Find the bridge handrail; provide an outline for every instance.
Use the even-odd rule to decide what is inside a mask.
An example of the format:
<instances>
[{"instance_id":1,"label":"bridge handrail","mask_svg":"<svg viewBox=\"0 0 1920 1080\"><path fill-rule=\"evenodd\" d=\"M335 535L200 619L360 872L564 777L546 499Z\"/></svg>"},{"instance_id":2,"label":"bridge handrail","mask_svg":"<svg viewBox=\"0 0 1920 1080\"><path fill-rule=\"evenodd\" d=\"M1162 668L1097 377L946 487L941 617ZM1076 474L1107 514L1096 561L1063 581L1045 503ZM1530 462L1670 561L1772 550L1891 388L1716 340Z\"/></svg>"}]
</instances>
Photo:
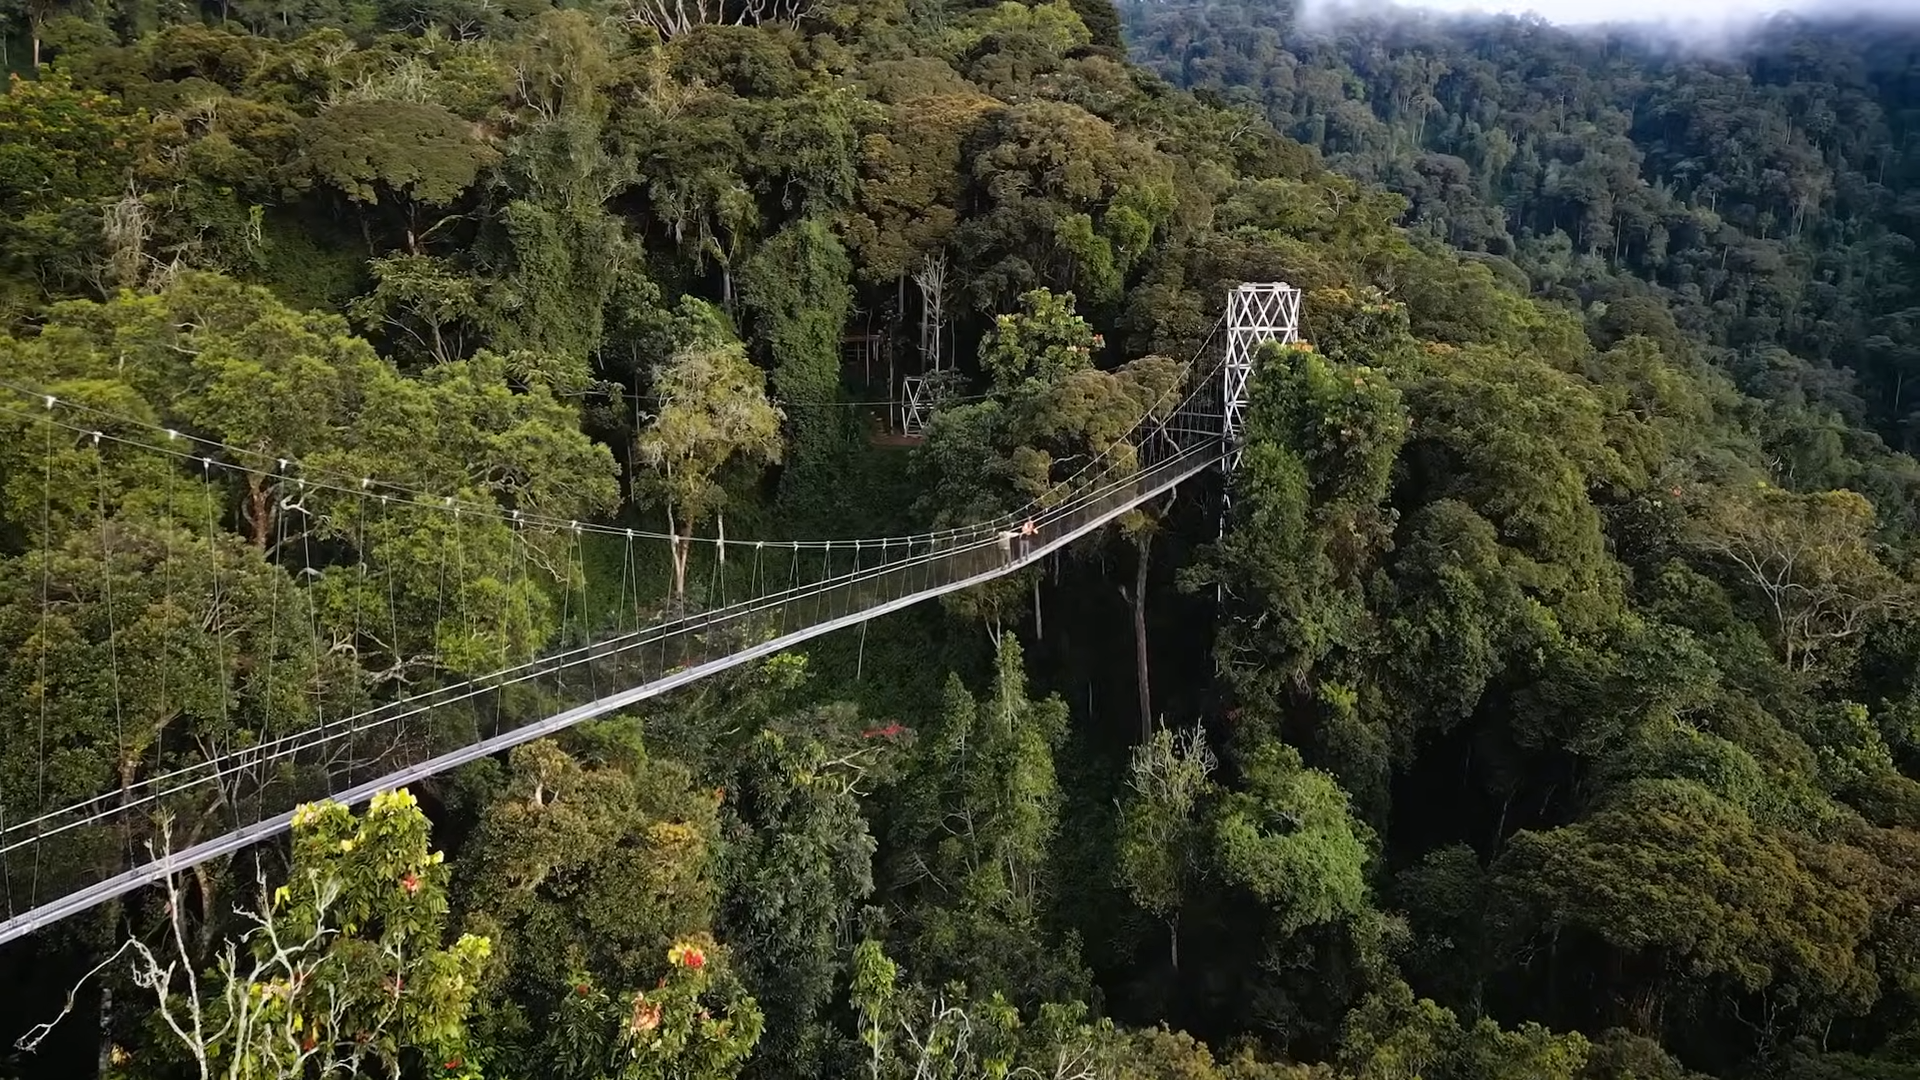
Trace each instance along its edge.
<instances>
[{"instance_id":1,"label":"bridge handrail","mask_svg":"<svg viewBox=\"0 0 1920 1080\"><path fill-rule=\"evenodd\" d=\"M420 762L352 785L327 797L350 803L362 801L374 794L613 712L672 688L845 626L1011 572L1095 529L1220 461L1229 449L1222 440L1209 445L1191 447L1133 475L1129 484L1112 486L1105 502L1082 502L1078 512L1051 516L1027 554L1007 559L979 544L948 551L939 561L956 571L935 584L929 575L922 586L889 598L870 594L863 604L853 582L844 580L836 590L846 600L846 610L837 616L823 599L819 620L689 667L665 667L658 678L643 679L639 685L529 723L522 724ZM285 830L291 822L292 809L234 829L177 852L160 853L147 862L0 921L0 944L182 869L230 853ZM886 576L907 577L905 565L894 564Z\"/></svg>"},{"instance_id":2,"label":"bridge handrail","mask_svg":"<svg viewBox=\"0 0 1920 1080\"><path fill-rule=\"evenodd\" d=\"M720 545L770 542L695 536L678 537L648 530L554 518L523 509L504 509L496 503L480 503L420 490L398 483L363 476L357 481L344 474L317 473L308 478L303 462L107 411L33 387L0 379L0 389L43 404L48 411L57 405L99 419L100 427L67 423L48 415L35 415L0 406L0 413L57 427L99 442L109 442L198 465L279 481L291 481L302 490L323 491L358 498L374 495L384 499L403 496L408 506L487 518L515 526L616 537ZM1038 497L994 519L876 540L910 542L989 534L1029 515L1042 501ZM1177 384L1156 398L1130 436L1152 426L1165 427L1154 416L1169 394L1186 388ZM149 444L109 431L107 427L144 429L166 437L168 445ZM844 545L848 540L770 541L794 549L821 550ZM1199 360L1222 323L1217 320L1191 363ZM1064 483L1072 484L1101 460L1097 457ZM221 451L223 458L191 451L196 448ZM248 458L262 462L261 467L244 464ZM172 446L184 439L187 449Z\"/></svg>"},{"instance_id":3,"label":"bridge handrail","mask_svg":"<svg viewBox=\"0 0 1920 1080\"><path fill-rule=\"evenodd\" d=\"M823 592L887 574L904 567L929 564L961 553L998 545L997 534L983 539L942 549L937 540L916 556L909 544L903 557L706 611L690 613L625 634L571 648L374 707L222 755L216 755L140 781L141 795L130 800L126 789L112 791L0 828L0 856L54 836L307 751L350 738L511 686L686 633L695 633L743 616L779 609ZM1040 529L1133 484L1133 477L1161 462L1055 505L1031 518ZM102 806L100 813L80 816L51 829L44 823L84 812ZM165 791L150 790L175 780Z\"/></svg>"}]
</instances>

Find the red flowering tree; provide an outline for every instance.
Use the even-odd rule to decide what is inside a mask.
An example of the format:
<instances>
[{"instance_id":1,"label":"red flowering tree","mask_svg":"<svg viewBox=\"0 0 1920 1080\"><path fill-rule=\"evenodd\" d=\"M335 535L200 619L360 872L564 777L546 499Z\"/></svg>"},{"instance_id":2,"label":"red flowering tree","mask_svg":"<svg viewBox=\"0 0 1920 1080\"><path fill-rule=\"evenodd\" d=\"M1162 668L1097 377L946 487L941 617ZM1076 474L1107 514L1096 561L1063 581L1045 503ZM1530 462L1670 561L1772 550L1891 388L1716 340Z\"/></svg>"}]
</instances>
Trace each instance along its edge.
<instances>
[{"instance_id":1,"label":"red flowering tree","mask_svg":"<svg viewBox=\"0 0 1920 1080\"><path fill-rule=\"evenodd\" d=\"M477 1080L481 1073L467 1042L467 1019L491 943L468 934L444 947L447 871L440 853L428 850L428 822L410 793L399 791L375 796L365 816L356 818L343 804L327 803L300 807L293 819L293 862L288 881L252 910L238 913L251 927L219 952L210 972L196 964L180 887L169 881L170 943L157 946L132 938L122 948L132 959L134 982L155 993L157 1021L175 1040L138 1055L115 1050L116 1072L145 1074L168 1071L165 1062L139 1058L184 1058L189 1073L240 1080L334 1079L424 1073L452 1080Z\"/></svg>"},{"instance_id":2,"label":"red flowering tree","mask_svg":"<svg viewBox=\"0 0 1920 1080\"><path fill-rule=\"evenodd\" d=\"M610 992L596 985L586 976L575 976L571 990L553 1012L555 1023L546 1044L546 1060L556 1075L584 1080L730 1080L739 1074L761 1035L762 1012L729 970L722 951L703 935L676 944L668 951L666 971L651 988Z\"/></svg>"},{"instance_id":3,"label":"red flowering tree","mask_svg":"<svg viewBox=\"0 0 1920 1080\"><path fill-rule=\"evenodd\" d=\"M1091 325L1076 313L1073 294L1057 294L1043 288L1021 294L1021 313L999 315L981 345L979 355L981 366L997 392L1010 393L1030 383L1051 385L1074 371L1091 368L1098 343Z\"/></svg>"}]
</instances>

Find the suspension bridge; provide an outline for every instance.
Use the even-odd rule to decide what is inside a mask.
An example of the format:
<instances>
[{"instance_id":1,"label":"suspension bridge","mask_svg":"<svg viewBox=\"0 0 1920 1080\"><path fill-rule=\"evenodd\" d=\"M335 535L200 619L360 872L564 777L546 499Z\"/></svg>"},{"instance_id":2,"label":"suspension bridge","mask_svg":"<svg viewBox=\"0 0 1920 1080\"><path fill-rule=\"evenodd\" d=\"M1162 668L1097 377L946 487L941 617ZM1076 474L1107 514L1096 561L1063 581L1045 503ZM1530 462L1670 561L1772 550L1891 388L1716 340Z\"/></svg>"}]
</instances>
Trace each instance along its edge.
<instances>
[{"instance_id":1,"label":"suspension bridge","mask_svg":"<svg viewBox=\"0 0 1920 1080\"><path fill-rule=\"evenodd\" d=\"M296 805L322 798L353 803L634 705L681 686L847 627L1015 572L1209 470L1232 465L1240 443L1248 380L1260 344L1297 341L1301 293L1282 283L1260 283L1234 288L1208 345L1225 329L1222 349L1195 357L1184 384L1150 407L1131 433L1036 501L993 519L915 535L825 541L709 540L716 564L746 568L746 595L691 613L676 611L642 626L623 579L619 609L631 620L611 627L589 627L584 582L579 583L579 626L563 618L562 645L514 664L339 715L262 728L236 746L203 739L185 754L145 765L137 776L125 767L90 796L55 805L0 805L0 887L6 905L1 944L288 830ZM373 479L301 477L299 488L379 497L381 512L486 517L515 531L553 536L577 555L588 533L625 543L624 580L635 543L670 540L663 535L529 515L381 487ZM160 430L150 444L111 436L205 480L217 470L286 479L289 462L251 463L243 449L199 442L182 451L178 432ZM45 395L36 416L47 429L50 478L56 435L64 451L109 439L96 415ZM68 748L47 745L48 681L41 671L36 761L43 790L50 758ZM133 748L109 747L104 754L118 763L141 758ZM122 676L113 671L116 722ZM51 601L42 584L42 618Z\"/></svg>"}]
</instances>

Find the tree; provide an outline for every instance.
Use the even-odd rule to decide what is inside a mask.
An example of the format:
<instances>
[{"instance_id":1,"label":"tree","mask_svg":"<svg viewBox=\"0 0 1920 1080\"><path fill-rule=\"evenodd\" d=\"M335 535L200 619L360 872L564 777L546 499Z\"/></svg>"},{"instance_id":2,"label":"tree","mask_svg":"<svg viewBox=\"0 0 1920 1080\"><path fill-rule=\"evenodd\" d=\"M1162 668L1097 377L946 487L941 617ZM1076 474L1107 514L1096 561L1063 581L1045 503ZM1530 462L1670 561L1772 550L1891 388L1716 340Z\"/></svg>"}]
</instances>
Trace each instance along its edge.
<instances>
[{"instance_id":1,"label":"tree","mask_svg":"<svg viewBox=\"0 0 1920 1080\"><path fill-rule=\"evenodd\" d=\"M1150 739L1155 731L1147 611L1150 590L1151 558L1154 538L1164 526L1165 516L1173 504L1177 493L1170 493L1156 505L1145 504L1121 517L1118 522L1120 533L1127 538L1133 551L1135 571L1131 585L1119 585L1118 589L1131 611L1135 650L1136 683L1142 740Z\"/></svg>"},{"instance_id":2,"label":"tree","mask_svg":"<svg viewBox=\"0 0 1920 1080\"><path fill-rule=\"evenodd\" d=\"M711 933L717 906L718 790L695 786L685 766L646 754L629 726L601 723L567 734L570 753L552 740L530 743L512 751L508 776L485 803L473 836L461 904L466 925L497 942L474 1025L501 1070L547 1080L644 1080L682 1076L724 1080L738 1074L762 1034L762 1012Z\"/></svg>"},{"instance_id":3,"label":"tree","mask_svg":"<svg viewBox=\"0 0 1920 1080\"><path fill-rule=\"evenodd\" d=\"M47 549L0 561L0 787L14 824L41 813L51 814L49 836L34 845L45 887L83 887L121 870L129 847L153 838L153 821L171 816L179 822L173 841L193 845L273 790L274 796L313 774L258 764L229 767L206 783L150 785L150 778L193 767L208 756L235 753L308 729L318 715L346 715L365 702L348 658L327 652L301 616L306 606L293 582L240 539L173 521L131 515L94 521ZM212 491L197 484L179 493L179 509L210 507ZM215 907L217 877L210 868L196 877L202 906ZM110 816L84 828L59 809L78 804Z\"/></svg>"},{"instance_id":4,"label":"tree","mask_svg":"<svg viewBox=\"0 0 1920 1080\"><path fill-rule=\"evenodd\" d=\"M482 169L495 160L498 154L475 136L474 125L439 104L407 101L360 100L335 103L301 126L305 165L312 177L340 191L353 205L393 204L407 255L424 255L440 220L429 212L449 208L472 186Z\"/></svg>"},{"instance_id":5,"label":"tree","mask_svg":"<svg viewBox=\"0 0 1920 1080\"><path fill-rule=\"evenodd\" d=\"M749 0L737 8L730 8L716 0L626 0L623 17L629 23L650 27L666 40L693 33L704 27L732 25L767 25L794 24L811 16L817 5L817 0Z\"/></svg>"},{"instance_id":6,"label":"tree","mask_svg":"<svg viewBox=\"0 0 1920 1080\"><path fill-rule=\"evenodd\" d=\"M767 399L764 373L752 364L739 344L700 343L683 348L655 370L653 388L660 407L636 438L636 461L652 471L640 485L666 506L673 543L674 598L684 602L688 559L695 527L707 516L724 512L725 492L719 480L722 469L732 463L769 465L781 461L783 449L779 430L784 413Z\"/></svg>"},{"instance_id":7,"label":"tree","mask_svg":"<svg viewBox=\"0 0 1920 1080\"><path fill-rule=\"evenodd\" d=\"M713 859L717 843L716 792L695 787L682 765L649 757L624 732L594 730L582 736L579 758L546 739L514 749L505 782L481 810L460 900L469 926L496 941L498 988L523 1001L488 1018L501 1051L531 1052L540 1030L516 1031L515 1014L536 1022L583 973L597 985L640 988L659 975L660 959L675 941L710 931L716 901Z\"/></svg>"},{"instance_id":8,"label":"tree","mask_svg":"<svg viewBox=\"0 0 1920 1080\"><path fill-rule=\"evenodd\" d=\"M847 223L849 243L859 257L863 276L870 281L901 281L927 260L944 252L959 219L957 208L964 192L963 147L966 139L998 103L957 79L944 62L926 73L928 78L948 77L954 81L950 92L936 93L924 77L900 91L909 97L887 111L887 127L863 140L857 212ZM886 87L874 88L886 97Z\"/></svg>"},{"instance_id":9,"label":"tree","mask_svg":"<svg viewBox=\"0 0 1920 1080\"><path fill-rule=\"evenodd\" d=\"M951 983L935 992L915 980L904 979L902 969L870 938L854 948L850 995L865 1052L864 1071L870 1080L904 1080L931 1077L972 1080L1003 1076L1050 1075L1060 1080L1094 1080L1112 1032L1110 1024L1086 1024L1083 1004L1042 1004L1031 1027L1003 994L971 995L963 983Z\"/></svg>"},{"instance_id":10,"label":"tree","mask_svg":"<svg viewBox=\"0 0 1920 1080\"><path fill-rule=\"evenodd\" d=\"M1373 611L1368 590L1393 543L1398 513L1387 498L1409 426L1402 395L1387 372L1297 345L1263 347L1250 382L1245 446L1233 477L1233 505L1224 531L1182 583L1190 589L1217 587L1228 615L1214 647L1220 670L1242 705L1258 717L1277 719L1299 709L1316 712L1342 778L1370 809L1386 776L1382 718L1364 690L1378 684L1382 667L1375 636L1396 613L1396 605ZM1379 350L1390 358L1404 337L1366 317L1385 304L1353 304L1361 310L1331 324L1351 334L1347 356Z\"/></svg>"},{"instance_id":11,"label":"tree","mask_svg":"<svg viewBox=\"0 0 1920 1080\"><path fill-rule=\"evenodd\" d=\"M1179 968L1179 915L1186 888L1204 864L1206 834L1201 802L1215 792L1211 777L1217 762L1207 744L1204 729L1197 727L1177 734L1163 728L1133 750L1128 779L1129 793L1122 806L1117 877L1135 902L1167 923L1169 938L1169 961L1174 970Z\"/></svg>"},{"instance_id":12,"label":"tree","mask_svg":"<svg viewBox=\"0 0 1920 1080\"><path fill-rule=\"evenodd\" d=\"M382 330L393 345L418 357L420 363L447 363L467 356L469 342L486 311L482 299L483 283L444 257L404 253L372 259L367 266L375 281L375 289L351 302L348 312L370 335Z\"/></svg>"},{"instance_id":13,"label":"tree","mask_svg":"<svg viewBox=\"0 0 1920 1080\"><path fill-rule=\"evenodd\" d=\"M1168 419L1179 403L1186 374L1185 366L1164 356L1146 356L1109 372L1082 366L1024 382L1009 402L1000 444L1018 496L1043 503L1060 501L1093 487L1125 479L1139 470L1138 448L1134 441L1145 422Z\"/></svg>"},{"instance_id":14,"label":"tree","mask_svg":"<svg viewBox=\"0 0 1920 1080\"><path fill-rule=\"evenodd\" d=\"M1058 697L1030 698L1020 645L1011 634L1001 636L994 680L987 694L977 698L950 677L943 714L919 731L911 763L895 794L889 879L896 896L913 901L907 926L908 953L929 979L961 979L982 992L1003 992L1016 999L1055 1000L1085 983L1074 951L1050 940L1043 920L1054 884L1048 855L1059 825L1061 796L1054 768L1054 753L1066 734L1067 707Z\"/></svg>"},{"instance_id":15,"label":"tree","mask_svg":"<svg viewBox=\"0 0 1920 1080\"><path fill-rule=\"evenodd\" d=\"M746 995L726 963L724 952L703 936L678 942L665 952L666 974L649 988L611 994L584 980L560 989L541 1050L527 1067L558 1080L731 1080L739 1074L760 1037L762 1021L753 998Z\"/></svg>"},{"instance_id":16,"label":"tree","mask_svg":"<svg viewBox=\"0 0 1920 1080\"><path fill-rule=\"evenodd\" d=\"M1531 1021L1510 1032L1485 1016L1463 1030L1454 1013L1428 999L1417 998L1404 982L1395 978L1362 1000L1345 1021L1340 1058L1357 1080L1573 1080L1583 1077L1591 1043L1577 1031L1559 1035Z\"/></svg>"},{"instance_id":17,"label":"tree","mask_svg":"<svg viewBox=\"0 0 1920 1080\"><path fill-rule=\"evenodd\" d=\"M1034 288L1077 292L1096 305L1119 299L1128 272L1150 249L1155 230L1171 211L1173 163L1153 146L1075 102L1035 98L1018 102L988 116L969 160L976 209L955 231L955 245L977 269L968 277L976 308L991 310ZM1088 41L1086 27L1065 3L1030 4L1003 3L974 10L962 33L1001 46L983 53L974 70L982 82L1016 84L1036 71L1059 65L1064 54Z\"/></svg>"},{"instance_id":18,"label":"tree","mask_svg":"<svg viewBox=\"0 0 1920 1080\"><path fill-rule=\"evenodd\" d=\"M1074 371L1091 368L1096 336L1090 324L1075 313L1073 294L1058 295L1042 287L1023 293L1019 299L1023 310L1017 314L999 314L980 348L980 364L998 394L1011 394L1033 382L1043 386L1055 384Z\"/></svg>"},{"instance_id":19,"label":"tree","mask_svg":"<svg viewBox=\"0 0 1920 1080\"><path fill-rule=\"evenodd\" d=\"M1032 1008L1018 1007L1001 994L979 995L957 982L935 989L908 975L870 938L854 948L850 994L862 1051L859 1062L849 1061L844 1074L875 1080L992 1080L1041 1077L1058 1080L1337 1080L1332 1071L1265 1062L1246 1047L1219 1065L1207 1047L1190 1036L1161 1027L1138 1030L1119 1029L1111 1020L1095 1019L1082 1001L1049 1001Z\"/></svg>"},{"instance_id":20,"label":"tree","mask_svg":"<svg viewBox=\"0 0 1920 1080\"><path fill-rule=\"evenodd\" d=\"M844 491L851 478L840 459L857 432L848 429L856 422L847 409L837 408L840 385L841 338L852 302L851 264L838 240L823 222L808 217L779 231L767 240L740 271L740 297L771 360L770 384L791 420L791 434L780 481L780 498L785 518L812 534L831 527L842 511Z\"/></svg>"},{"instance_id":21,"label":"tree","mask_svg":"<svg viewBox=\"0 0 1920 1080\"><path fill-rule=\"evenodd\" d=\"M994 383L989 400L940 410L915 464L929 490L920 502L940 524L988 520L1024 505L1057 503L1095 485L1119 482L1140 467L1134 439L1145 422L1173 414L1187 373L1184 366L1162 355L1138 358L1113 371L1096 370L1092 357L1103 341L1073 309L1073 298L1038 289L1022 296L1023 312L998 316L980 348L980 363ZM1037 578L1021 574L1022 580L1001 579L968 590L953 601L970 615L984 615L997 624L1017 603L1021 589L1031 583L1037 612ZM1128 600L1134 611L1143 715L1148 708L1144 589L1137 588ZM1121 527L1137 545L1143 577L1153 523L1150 509L1123 517Z\"/></svg>"},{"instance_id":22,"label":"tree","mask_svg":"<svg viewBox=\"0 0 1920 1080\"><path fill-rule=\"evenodd\" d=\"M495 283L486 311L499 344L558 356L581 377L592 363L601 375L631 387L629 363L612 364L603 352L610 344L630 351L637 345L624 330L662 318L657 290L648 276L642 240L610 205L639 182L635 156L613 136L610 118L617 65L630 59L616 25L580 10L547 8L537 13L507 52L515 97L531 115L508 142L491 184L506 200L483 226L475 253Z\"/></svg>"},{"instance_id":23,"label":"tree","mask_svg":"<svg viewBox=\"0 0 1920 1080\"><path fill-rule=\"evenodd\" d=\"M1267 736L1249 735L1253 742L1240 758L1245 790L1228 792L1219 801L1213 821L1213 861L1223 878L1247 889L1269 907L1278 933L1286 935L1312 925L1353 918L1368 909L1367 869L1376 841L1370 829L1353 817L1346 794L1328 774L1304 767L1296 750Z\"/></svg>"},{"instance_id":24,"label":"tree","mask_svg":"<svg viewBox=\"0 0 1920 1080\"><path fill-rule=\"evenodd\" d=\"M1015 394L1000 438L1016 493L1042 505L1063 501L1098 486L1122 482L1141 468L1136 441L1147 422L1167 419L1179 405L1186 367L1166 357L1152 356L1136 359L1111 372L1079 367L1046 384L1031 379ZM1148 581L1153 537L1174 497L1170 494L1156 505L1144 504L1117 519L1117 529L1134 547L1135 571L1133 586L1120 589L1132 612L1142 739L1147 738L1153 727L1147 627Z\"/></svg>"},{"instance_id":25,"label":"tree","mask_svg":"<svg viewBox=\"0 0 1920 1080\"><path fill-rule=\"evenodd\" d=\"M120 951L131 955L133 983L153 994L157 1017L185 1068L205 1080L289 1080L300 1077L347 1080L377 1072L397 1076L411 1057L434 1062L436 1075L475 1080L481 1075L479 1057L468 1039L467 1020L491 946L487 938L467 935L444 947L447 871L441 852L428 851L428 820L405 790L378 794L360 819L336 802L301 806L293 817L293 858L287 883L262 896L257 910L236 910L247 929L219 950L211 970L201 971L189 943L187 898L172 877L166 881L168 945L157 951L141 938L130 939Z\"/></svg>"},{"instance_id":26,"label":"tree","mask_svg":"<svg viewBox=\"0 0 1920 1080\"><path fill-rule=\"evenodd\" d=\"M32 81L9 74L5 94L0 96L0 207L0 268L18 280L60 293L94 277L132 237L111 234L112 206L126 192L147 118L120 97L77 86L67 74L50 72ZM139 282L139 276L98 275L101 291ZM8 297L15 284L0 293L0 310L41 299L39 295Z\"/></svg>"},{"instance_id":27,"label":"tree","mask_svg":"<svg viewBox=\"0 0 1920 1080\"><path fill-rule=\"evenodd\" d=\"M727 857L722 868L724 900L718 922L731 945L735 961L767 1017L760 1075L780 1075L783 1069L811 1076L821 1070L831 1035L822 1022L832 1006L834 989L847 961L843 943L852 933L859 905L872 893L874 842L862 815L859 785L864 770L879 754L893 752L894 738L882 728L861 740L867 745L844 752L813 738L790 737L765 729L746 746L723 813ZM857 718L849 706L835 712L793 718L795 728L832 731L853 726Z\"/></svg>"},{"instance_id":28,"label":"tree","mask_svg":"<svg viewBox=\"0 0 1920 1080\"><path fill-rule=\"evenodd\" d=\"M1559 940L1559 931L1578 926L1596 935L1621 957L1615 971L1633 982L1618 992L1633 994L1646 1016L1658 1015L1668 972L1755 992L1777 983L1851 1013L1873 998L1874 977L1859 947L1875 918L1866 883L1875 876L1859 861L1814 840L1758 825L1737 807L1692 781L1638 780L1616 790L1593 814L1572 826L1519 833L1494 866L1496 883L1521 911L1531 913L1539 932Z\"/></svg>"},{"instance_id":29,"label":"tree","mask_svg":"<svg viewBox=\"0 0 1920 1080\"><path fill-rule=\"evenodd\" d=\"M1884 565L1872 536L1876 523L1873 505L1855 492L1840 491L1800 494L1762 485L1746 493L1708 493L1694 517L1690 537L1700 550L1728 561L1765 602L1784 664L1795 671L1810 671L1826 649L1841 646L1884 619L1911 608L1913 597L1911 585Z\"/></svg>"},{"instance_id":30,"label":"tree","mask_svg":"<svg viewBox=\"0 0 1920 1080\"><path fill-rule=\"evenodd\" d=\"M587 519L615 508L618 496L614 458L578 429L577 409L541 382L512 386L509 359L486 351L406 377L334 315L295 311L267 291L220 275L183 272L161 293L57 305L39 336L13 344L16 376L78 405L224 444L220 470L194 462L152 468L164 455L123 453L113 445L68 453L70 490L92 493L100 486L92 454L98 456L108 484L138 508L161 506L184 472L223 488L213 525L224 532L228 520L269 560L305 581L312 597L311 616L330 647L358 660L371 690L406 686L430 671L484 672L529 655L553 636L559 615L555 583L572 583L573 537L560 530L515 527L508 511L563 520ZM26 486L41 470L16 464L0 481L10 504L39 506L41 493ZM12 466L37 449L8 439L0 457ZM446 497L497 510L456 515L445 510ZM156 436L136 426L123 433L143 444ZM205 514L182 525L202 532L210 527Z\"/></svg>"}]
</instances>

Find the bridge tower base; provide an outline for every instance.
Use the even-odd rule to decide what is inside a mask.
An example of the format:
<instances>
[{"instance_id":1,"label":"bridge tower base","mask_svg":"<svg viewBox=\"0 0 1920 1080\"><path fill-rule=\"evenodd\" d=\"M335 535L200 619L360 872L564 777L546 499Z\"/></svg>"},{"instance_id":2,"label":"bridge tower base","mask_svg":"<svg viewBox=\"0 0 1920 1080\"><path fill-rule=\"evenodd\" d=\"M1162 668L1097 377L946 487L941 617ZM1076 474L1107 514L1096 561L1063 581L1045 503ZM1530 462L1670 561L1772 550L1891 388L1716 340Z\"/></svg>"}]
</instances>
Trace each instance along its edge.
<instances>
[{"instance_id":1,"label":"bridge tower base","mask_svg":"<svg viewBox=\"0 0 1920 1080\"><path fill-rule=\"evenodd\" d=\"M899 427L903 435L914 438L923 438L930 427L934 409L937 403L937 387L930 377L923 375L905 376L901 381L902 399L899 404Z\"/></svg>"},{"instance_id":2,"label":"bridge tower base","mask_svg":"<svg viewBox=\"0 0 1920 1080\"><path fill-rule=\"evenodd\" d=\"M1226 354L1222 369L1223 435L1229 447L1222 467L1229 476L1237 469L1244 434L1248 387L1260 347L1269 342L1290 344L1298 341L1302 291L1283 282L1244 283L1231 290L1228 297ZM1230 503L1230 486L1222 492L1222 530Z\"/></svg>"},{"instance_id":3,"label":"bridge tower base","mask_svg":"<svg viewBox=\"0 0 1920 1080\"><path fill-rule=\"evenodd\" d=\"M1302 291L1282 282L1244 283L1231 290L1228 297L1226 354L1223 366L1224 436L1235 446L1244 436L1244 416L1247 404L1247 391L1257 354L1261 346L1269 342L1292 343L1299 340L1298 328L1302 299Z\"/></svg>"}]
</instances>

